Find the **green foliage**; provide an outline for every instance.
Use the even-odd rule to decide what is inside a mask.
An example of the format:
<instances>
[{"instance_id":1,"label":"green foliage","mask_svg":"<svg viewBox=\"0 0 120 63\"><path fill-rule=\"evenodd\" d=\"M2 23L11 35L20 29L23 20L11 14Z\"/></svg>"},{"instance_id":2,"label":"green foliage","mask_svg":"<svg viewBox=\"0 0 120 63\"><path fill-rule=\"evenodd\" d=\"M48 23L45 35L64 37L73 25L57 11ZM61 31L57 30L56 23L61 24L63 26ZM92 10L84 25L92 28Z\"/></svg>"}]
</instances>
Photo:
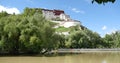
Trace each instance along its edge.
<instances>
[{"instance_id":1,"label":"green foliage","mask_svg":"<svg viewBox=\"0 0 120 63\"><path fill-rule=\"evenodd\" d=\"M58 17L54 18L51 20L58 21L65 21L63 20Z\"/></svg>"},{"instance_id":2,"label":"green foliage","mask_svg":"<svg viewBox=\"0 0 120 63\"><path fill-rule=\"evenodd\" d=\"M4 17L0 19L0 50L3 50L1 51L6 52L12 54L27 53L45 53L43 52L48 51L52 50L57 47L58 41L58 39L53 39L56 37L55 32L55 31L51 26L51 22L47 21L41 14L34 13L36 14L26 16L22 15L11 15L7 17Z\"/></svg>"},{"instance_id":3,"label":"green foliage","mask_svg":"<svg viewBox=\"0 0 120 63\"><path fill-rule=\"evenodd\" d=\"M87 29L83 30L81 30L75 31L73 34L72 32L68 39L66 43L66 47L75 48L99 48L103 47L102 44L103 43L102 40L103 39L99 36L100 35Z\"/></svg>"},{"instance_id":4,"label":"green foliage","mask_svg":"<svg viewBox=\"0 0 120 63\"><path fill-rule=\"evenodd\" d=\"M69 29L70 33L75 33L73 32L80 31L81 30L81 26L77 25L75 26L71 26Z\"/></svg>"},{"instance_id":5,"label":"green foliage","mask_svg":"<svg viewBox=\"0 0 120 63\"><path fill-rule=\"evenodd\" d=\"M68 28L61 26L55 29L57 33L58 32L67 32L74 33L72 32L81 30L79 25L75 26L73 26Z\"/></svg>"},{"instance_id":6,"label":"green foliage","mask_svg":"<svg viewBox=\"0 0 120 63\"><path fill-rule=\"evenodd\" d=\"M24 11L23 15L26 16L32 16L36 13L42 14L42 10L39 8L30 8L26 7L24 10Z\"/></svg>"},{"instance_id":7,"label":"green foliage","mask_svg":"<svg viewBox=\"0 0 120 63\"><path fill-rule=\"evenodd\" d=\"M116 32L108 35L108 33L104 38L104 42L106 43L106 47L109 48L119 48L120 46L120 32L118 31L116 31Z\"/></svg>"},{"instance_id":8,"label":"green foliage","mask_svg":"<svg viewBox=\"0 0 120 63\"><path fill-rule=\"evenodd\" d=\"M116 1L114 0L92 0L92 3L97 2L99 4L104 4L110 2L114 3Z\"/></svg>"},{"instance_id":9,"label":"green foliage","mask_svg":"<svg viewBox=\"0 0 120 63\"><path fill-rule=\"evenodd\" d=\"M0 18L4 17L9 15L7 12L3 11L0 13Z\"/></svg>"},{"instance_id":10,"label":"green foliage","mask_svg":"<svg viewBox=\"0 0 120 63\"><path fill-rule=\"evenodd\" d=\"M60 48L119 48L120 46L120 32L118 31L114 33L108 35L108 34L103 38L101 38L99 34L88 29L81 25L82 26L73 26L69 28L62 27L56 28L53 27L57 24L52 22L51 22L47 20L43 17L40 9L36 9L26 8L23 14L17 15L10 15L5 12L0 13L0 53L7 53L11 54L28 53L36 54L41 53L45 53L50 51L53 50ZM55 32L65 32L67 31L71 33L68 35L60 35Z\"/></svg>"},{"instance_id":11,"label":"green foliage","mask_svg":"<svg viewBox=\"0 0 120 63\"><path fill-rule=\"evenodd\" d=\"M66 32L70 30L70 28L66 28L61 26L62 27L56 28L56 32Z\"/></svg>"}]
</instances>

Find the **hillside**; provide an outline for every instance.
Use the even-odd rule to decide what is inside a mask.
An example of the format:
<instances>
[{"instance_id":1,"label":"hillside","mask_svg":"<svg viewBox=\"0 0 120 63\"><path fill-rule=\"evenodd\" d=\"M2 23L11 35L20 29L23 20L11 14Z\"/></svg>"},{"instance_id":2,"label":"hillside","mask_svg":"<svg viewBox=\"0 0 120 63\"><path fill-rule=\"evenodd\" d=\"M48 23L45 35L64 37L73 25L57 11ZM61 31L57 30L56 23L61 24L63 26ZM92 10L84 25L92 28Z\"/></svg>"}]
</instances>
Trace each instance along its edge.
<instances>
[{"instance_id":1,"label":"hillside","mask_svg":"<svg viewBox=\"0 0 120 63\"><path fill-rule=\"evenodd\" d=\"M42 13L43 15L46 19L51 21L52 22L56 23L56 25L54 27L56 31L56 33L60 34L69 35L72 31L83 30L85 28L81 23L80 21L76 20L70 18L70 15L64 14L66 13L62 10L58 10L54 9L55 10L46 9L42 9Z\"/></svg>"},{"instance_id":2,"label":"hillside","mask_svg":"<svg viewBox=\"0 0 120 63\"><path fill-rule=\"evenodd\" d=\"M118 31L109 35L108 34L103 38L96 32L94 32L83 26L80 22L70 18L70 16L66 15L64 11L60 10L48 10L44 9L46 14L42 13L45 12L40 8L25 8L24 12L20 14L9 14L6 12L4 12L4 11L0 13L0 54L42 54L47 53L52 50L55 50L61 48L69 48L67 49L76 48L119 48L120 46L120 39L119 41L120 36L120 32Z\"/></svg>"}]
</instances>

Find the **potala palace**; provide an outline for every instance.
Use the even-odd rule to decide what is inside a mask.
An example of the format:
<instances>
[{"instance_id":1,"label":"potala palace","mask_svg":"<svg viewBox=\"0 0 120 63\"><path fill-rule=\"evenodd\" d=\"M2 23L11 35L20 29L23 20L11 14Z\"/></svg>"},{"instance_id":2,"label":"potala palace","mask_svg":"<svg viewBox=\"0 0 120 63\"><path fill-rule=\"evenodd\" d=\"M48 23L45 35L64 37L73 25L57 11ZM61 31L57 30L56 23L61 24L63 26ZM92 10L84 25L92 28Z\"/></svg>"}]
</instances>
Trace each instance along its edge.
<instances>
[{"instance_id":1,"label":"potala palace","mask_svg":"<svg viewBox=\"0 0 120 63\"><path fill-rule=\"evenodd\" d=\"M46 9L42 9L42 13L45 18L51 20L53 22L58 23L60 24L56 26L56 28L60 26L62 26L68 28L72 26L81 25L80 21L75 20L71 19L69 15L66 15L64 11L62 10L52 10Z\"/></svg>"}]
</instances>

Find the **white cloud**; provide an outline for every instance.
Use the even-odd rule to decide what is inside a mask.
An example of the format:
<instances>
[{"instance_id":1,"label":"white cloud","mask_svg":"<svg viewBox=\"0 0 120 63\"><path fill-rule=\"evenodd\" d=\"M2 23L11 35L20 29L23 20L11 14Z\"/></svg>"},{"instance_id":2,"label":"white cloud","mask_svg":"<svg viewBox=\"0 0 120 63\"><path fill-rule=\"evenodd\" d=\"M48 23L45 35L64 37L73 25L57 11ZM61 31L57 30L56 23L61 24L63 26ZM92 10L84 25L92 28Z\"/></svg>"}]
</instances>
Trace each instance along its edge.
<instances>
[{"instance_id":1,"label":"white cloud","mask_svg":"<svg viewBox=\"0 0 120 63\"><path fill-rule=\"evenodd\" d=\"M107 26L103 26L102 29L102 30L106 30L107 28Z\"/></svg>"},{"instance_id":2,"label":"white cloud","mask_svg":"<svg viewBox=\"0 0 120 63\"><path fill-rule=\"evenodd\" d=\"M116 32L118 30L116 29L112 29L112 30L106 33L107 34L111 34Z\"/></svg>"},{"instance_id":3,"label":"white cloud","mask_svg":"<svg viewBox=\"0 0 120 63\"><path fill-rule=\"evenodd\" d=\"M75 9L77 8L72 8L72 11L76 13L79 13L84 14L85 12L86 11Z\"/></svg>"},{"instance_id":4,"label":"white cloud","mask_svg":"<svg viewBox=\"0 0 120 63\"><path fill-rule=\"evenodd\" d=\"M10 14L16 13L14 14L20 14L20 12L17 8L13 7L9 8L11 7L7 7L0 5L0 12L5 11Z\"/></svg>"}]
</instances>

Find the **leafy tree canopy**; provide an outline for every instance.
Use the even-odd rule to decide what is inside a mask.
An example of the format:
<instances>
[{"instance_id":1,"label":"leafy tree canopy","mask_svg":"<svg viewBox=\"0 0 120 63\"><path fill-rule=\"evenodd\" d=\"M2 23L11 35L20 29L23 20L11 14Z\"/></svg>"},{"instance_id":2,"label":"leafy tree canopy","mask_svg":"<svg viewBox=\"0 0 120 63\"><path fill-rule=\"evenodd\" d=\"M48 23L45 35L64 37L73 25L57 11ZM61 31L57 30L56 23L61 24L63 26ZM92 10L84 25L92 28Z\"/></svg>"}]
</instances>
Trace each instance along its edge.
<instances>
[{"instance_id":1,"label":"leafy tree canopy","mask_svg":"<svg viewBox=\"0 0 120 63\"><path fill-rule=\"evenodd\" d=\"M99 4L104 4L110 2L114 3L116 1L114 0L92 0L92 3L97 2Z\"/></svg>"}]
</instances>

